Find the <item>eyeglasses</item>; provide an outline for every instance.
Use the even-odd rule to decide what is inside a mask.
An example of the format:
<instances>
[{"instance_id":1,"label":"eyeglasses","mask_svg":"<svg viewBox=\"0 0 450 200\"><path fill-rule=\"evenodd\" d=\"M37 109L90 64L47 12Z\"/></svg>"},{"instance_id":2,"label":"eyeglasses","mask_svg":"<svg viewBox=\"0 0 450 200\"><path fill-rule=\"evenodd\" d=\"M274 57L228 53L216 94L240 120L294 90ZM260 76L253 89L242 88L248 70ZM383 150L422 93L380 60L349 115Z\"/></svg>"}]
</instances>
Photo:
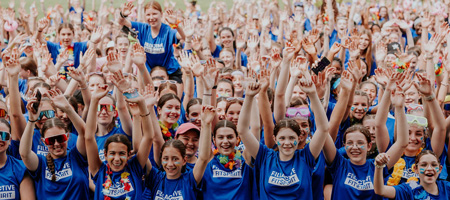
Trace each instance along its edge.
<instances>
[{"instance_id":1,"label":"eyeglasses","mask_svg":"<svg viewBox=\"0 0 450 200\"><path fill-rule=\"evenodd\" d=\"M173 80L161 80L160 83L161 84L167 83L176 84L177 82Z\"/></svg>"},{"instance_id":2,"label":"eyeglasses","mask_svg":"<svg viewBox=\"0 0 450 200\"><path fill-rule=\"evenodd\" d=\"M7 113L8 112L4 109L0 109L0 117L3 117L1 118L6 117Z\"/></svg>"},{"instance_id":3,"label":"eyeglasses","mask_svg":"<svg viewBox=\"0 0 450 200\"><path fill-rule=\"evenodd\" d=\"M428 125L427 118L419 116L414 115L406 114L407 121L409 124L413 124L413 123L423 127L426 127Z\"/></svg>"},{"instance_id":4,"label":"eyeglasses","mask_svg":"<svg viewBox=\"0 0 450 200\"><path fill-rule=\"evenodd\" d=\"M9 141L10 139L10 133L2 131L0 131L0 137L1 141Z\"/></svg>"},{"instance_id":5,"label":"eyeglasses","mask_svg":"<svg viewBox=\"0 0 450 200\"><path fill-rule=\"evenodd\" d=\"M308 118L310 117L310 113L309 108L305 107L301 107L297 108L293 107L291 107L287 109L286 113L286 117L290 118L299 117Z\"/></svg>"},{"instance_id":6,"label":"eyeglasses","mask_svg":"<svg viewBox=\"0 0 450 200\"><path fill-rule=\"evenodd\" d=\"M41 120L44 115L47 119L49 119L54 118L55 116L55 111L53 110L44 110L46 111L41 111L39 115L38 120Z\"/></svg>"},{"instance_id":7,"label":"eyeglasses","mask_svg":"<svg viewBox=\"0 0 450 200\"><path fill-rule=\"evenodd\" d=\"M59 143L63 143L67 141L68 139L67 134L60 134L62 135L52 136L54 137L49 137L44 139L44 143L47 145L54 145L56 141Z\"/></svg>"},{"instance_id":8,"label":"eyeglasses","mask_svg":"<svg viewBox=\"0 0 450 200\"><path fill-rule=\"evenodd\" d=\"M103 109L107 111L108 112L116 111L115 110L115 105L111 104L99 104L98 107L97 111L99 111L99 112L103 110Z\"/></svg>"},{"instance_id":9,"label":"eyeglasses","mask_svg":"<svg viewBox=\"0 0 450 200\"><path fill-rule=\"evenodd\" d=\"M236 100L240 101L244 101L244 98L238 97L229 97L225 100L230 101Z\"/></svg>"}]
</instances>

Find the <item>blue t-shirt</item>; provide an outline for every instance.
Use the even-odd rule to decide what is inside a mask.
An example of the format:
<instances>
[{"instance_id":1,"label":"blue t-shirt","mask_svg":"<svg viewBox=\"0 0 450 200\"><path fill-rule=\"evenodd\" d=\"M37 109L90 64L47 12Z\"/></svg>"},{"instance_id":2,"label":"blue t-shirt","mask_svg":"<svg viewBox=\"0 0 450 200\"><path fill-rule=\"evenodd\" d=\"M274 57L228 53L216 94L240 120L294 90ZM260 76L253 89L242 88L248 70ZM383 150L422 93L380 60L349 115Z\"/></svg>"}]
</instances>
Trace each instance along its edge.
<instances>
[{"instance_id":1,"label":"blue t-shirt","mask_svg":"<svg viewBox=\"0 0 450 200\"><path fill-rule=\"evenodd\" d=\"M17 200L21 199L20 196L20 185L24 177L27 170L23 162L10 156L7 156L7 159L5 165L1 168L0 169L0 186L1 190L0 195L0 199L17 199Z\"/></svg>"},{"instance_id":2,"label":"blue t-shirt","mask_svg":"<svg viewBox=\"0 0 450 200\"><path fill-rule=\"evenodd\" d=\"M79 152L76 148L67 151L67 155L60 158L54 159L54 166L56 178L55 182L51 182L52 174L48 168L46 156L38 155L39 162L37 170L30 173L35 182L36 195L37 199L88 199L89 190L88 167L87 161Z\"/></svg>"},{"instance_id":3,"label":"blue t-shirt","mask_svg":"<svg viewBox=\"0 0 450 200\"><path fill-rule=\"evenodd\" d=\"M246 54L243 52L241 52L241 65L245 67L246 67L248 63L248 59ZM216 49L215 50L212 54L213 57L215 58L219 58L221 50L222 50L222 47L220 45L216 45ZM235 48L235 54L237 50Z\"/></svg>"},{"instance_id":4,"label":"blue t-shirt","mask_svg":"<svg viewBox=\"0 0 450 200\"><path fill-rule=\"evenodd\" d=\"M264 144L260 144L255 163L256 178L259 183L259 189L260 199L264 200L267 199L301 199L310 200L314 199L312 191L312 175L315 164L315 159L310 150L308 143L303 150L296 150L292 159L288 161L280 161L279 152L268 148Z\"/></svg>"},{"instance_id":5,"label":"blue t-shirt","mask_svg":"<svg viewBox=\"0 0 450 200\"><path fill-rule=\"evenodd\" d=\"M224 165L220 163L218 158L215 156L208 164L205 171L203 178L203 187L202 191L203 195L203 199L207 200L220 199L225 199L229 200L238 199L253 199L253 195L257 195L257 189L253 187L255 179L254 178L254 172L252 168L246 164L244 160L242 160L242 165L240 168L233 170L224 167Z\"/></svg>"},{"instance_id":6,"label":"blue t-shirt","mask_svg":"<svg viewBox=\"0 0 450 200\"><path fill-rule=\"evenodd\" d=\"M157 66L161 66L166 68L169 75L181 68L173 53L173 44L179 43L176 37L177 31L171 28L166 24L162 23L158 35L153 39L151 31L151 26L145 23L137 22L131 22L132 28L138 31L138 37L140 44L144 47L147 57L146 65L149 72L151 71L151 69Z\"/></svg>"},{"instance_id":7,"label":"blue t-shirt","mask_svg":"<svg viewBox=\"0 0 450 200\"><path fill-rule=\"evenodd\" d=\"M83 52L83 54L86 52L87 48L87 42L77 42L73 43L73 52L74 62L74 66L76 69L79 65L80 61L80 52ZM47 41L47 47L53 59L54 64L56 64L57 58L60 52L61 46L60 44Z\"/></svg>"},{"instance_id":8,"label":"blue t-shirt","mask_svg":"<svg viewBox=\"0 0 450 200\"><path fill-rule=\"evenodd\" d=\"M439 194L438 195L434 195L427 192L418 182L414 181L407 183L401 184L397 186L394 186L396 194L395 199L404 200L408 200L412 199L417 200L446 200L450 199L450 183L447 181L437 180L436 183L438 187Z\"/></svg>"},{"instance_id":9,"label":"blue t-shirt","mask_svg":"<svg viewBox=\"0 0 450 200\"><path fill-rule=\"evenodd\" d=\"M193 170L194 166L195 168L195 163L188 163L187 161L186 166L186 171L190 171Z\"/></svg>"},{"instance_id":10,"label":"blue t-shirt","mask_svg":"<svg viewBox=\"0 0 450 200\"><path fill-rule=\"evenodd\" d=\"M104 190L104 185L107 173L107 166L106 162L103 162L99 170L92 179L96 187L95 194L95 200L103 200L105 195L109 192L108 196L113 200L123 200L130 196L129 200L140 199L143 192L143 186L142 177L145 172L145 167L143 168L140 164L136 156L134 156L128 160L127 164L123 170L118 172L113 172L110 176L112 183L108 191ZM121 174L127 171L130 175L128 177L131 187L126 192L125 185L121 183Z\"/></svg>"},{"instance_id":11,"label":"blue t-shirt","mask_svg":"<svg viewBox=\"0 0 450 200\"><path fill-rule=\"evenodd\" d=\"M195 179L192 170L182 173L178 179L168 179L166 175L165 171L161 171L153 167L145 181L145 186L144 199L162 199L160 200L169 199L184 199L188 200L193 199L197 199L197 196L201 190L202 186L202 183L198 184Z\"/></svg>"},{"instance_id":12,"label":"blue t-shirt","mask_svg":"<svg viewBox=\"0 0 450 200\"><path fill-rule=\"evenodd\" d=\"M359 165L352 164L350 160L345 158L340 154L336 151L335 159L327 168L331 174L333 181L332 197L331 198L332 200L345 199L356 199L379 200L384 199L380 196L375 194L373 184L375 168L374 159L367 159L365 164ZM383 177L386 178L389 174L388 169L384 167L383 173Z\"/></svg>"},{"instance_id":13,"label":"blue t-shirt","mask_svg":"<svg viewBox=\"0 0 450 200\"><path fill-rule=\"evenodd\" d=\"M39 129L35 128L34 130L32 147L32 151L36 153L37 155L41 155L46 156L48 152L48 148L44 143L41 136L40 131ZM67 145L68 149L72 149L76 148L76 145L78 136L70 132L68 144Z\"/></svg>"},{"instance_id":14,"label":"blue t-shirt","mask_svg":"<svg viewBox=\"0 0 450 200\"><path fill-rule=\"evenodd\" d=\"M127 136L130 141L131 141L131 137L130 137L127 135L126 134L121 127L114 127L108 134L101 136L99 136L95 135L95 137L98 149L100 160L103 162L107 160L105 160L104 151L104 145L107 139L111 136L115 134L122 134Z\"/></svg>"}]
</instances>

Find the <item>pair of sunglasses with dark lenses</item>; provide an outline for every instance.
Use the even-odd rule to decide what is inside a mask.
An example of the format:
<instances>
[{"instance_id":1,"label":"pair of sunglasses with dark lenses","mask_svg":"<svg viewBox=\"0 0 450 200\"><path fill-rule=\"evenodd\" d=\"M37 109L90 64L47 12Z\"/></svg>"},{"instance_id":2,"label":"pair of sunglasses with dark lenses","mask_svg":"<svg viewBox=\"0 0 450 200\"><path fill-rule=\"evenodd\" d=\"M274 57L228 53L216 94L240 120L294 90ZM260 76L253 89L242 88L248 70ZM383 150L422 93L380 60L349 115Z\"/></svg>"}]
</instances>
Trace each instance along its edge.
<instances>
[{"instance_id":1,"label":"pair of sunglasses with dark lenses","mask_svg":"<svg viewBox=\"0 0 450 200\"><path fill-rule=\"evenodd\" d=\"M54 137L49 137L44 139L44 143L47 145L53 145L57 142L60 143L60 144L65 142L69 140L68 139L67 134L60 134L62 135L52 136Z\"/></svg>"},{"instance_id":2,"label":"pair of sunglasses with dark lenses","mask_svg":"<svg viewBox=\"0 0 450 200\"><path fill-rule=\"evenodd\" d=\"M99 112L103 110L106 110L108 112L115 111L115 106L112 104L99 104L97 110Z\"/></svg>"},{"instance_id":3,"label":"pair of sunglasses with dark lenses","mask_svg":"<svg viewBox=\"0 0 450 200\"><path fill-rule=\"evenodd\" d=\"M5 141L5 142L10 140L11 136L9 132L0 131L0 137L1 141Z\"/></svg>"},{"instance_id":4,"label":"pair of sunglasses with dark lenses","mask_svg":"<svg viewBox=\"0 0 450 200\"><path fill-rule=\"evenodd\" d=\"M5 109L0 109L0 118L2 118L6 117L7 113Z\"/></svg>"},{"instance_id":5,"label":"pair of sunglasses with dark lenses","mask_svg":"<svg viewBox=\"0 0 450 200\"><path fill-rule=\"evenodd\" d=\"M38 119L39 120L41 120L44 115L47 119L49 119L54 118L55 116L55 111L53 110L44 110L46 111L41 111L39 116Z\"/></svg>"}]
</instances>

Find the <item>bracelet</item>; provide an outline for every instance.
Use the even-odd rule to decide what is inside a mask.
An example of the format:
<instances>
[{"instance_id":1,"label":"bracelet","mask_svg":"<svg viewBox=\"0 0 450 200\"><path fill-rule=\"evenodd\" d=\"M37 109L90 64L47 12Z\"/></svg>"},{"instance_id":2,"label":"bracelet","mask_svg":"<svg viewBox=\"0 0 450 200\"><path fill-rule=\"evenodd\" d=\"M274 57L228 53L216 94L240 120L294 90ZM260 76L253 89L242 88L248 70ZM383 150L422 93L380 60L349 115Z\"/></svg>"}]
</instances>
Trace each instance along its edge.
<instances>
[{"instance_id":1,"label":"bracelet","mask_svg":"<svg viewBox=\"0 0 450 200\"><path fill-rule=\"evenodd\" d=\"M174 29L178 28L178 24L169 24L169 26L173 29Z\"/></svg>"},{"instance_id":2,"label":"bracelet","mask_svg":"<svg viewBox=\"0 0 450 200\"><path fill-rule=\"evenodd\" d=\"M386 164L381 165L381 166L376 164L376 161L375 163L375 167L380 169L384 169L382 168L386 167Z\"/></svg>"},{"instance_id":3,"label":"bracelet","mask_svg":"<svg viewBox=\"0 0 450 200\"><path fill-rule=\"evenodd\" d=\"M450 85L446 82L441 82L441 85L445 86L449 86Z\"/></svg>"},{"instance_id":4,"label":"bracelet","mask_svg":"<svg viewBox=\"0 0 450 200\"><path fill-rule=\"evenodd\" d=\"M124 16L122 12L120 12L120 16L123 18L127 18L129 16Z\"/></svg>"},{"instance_id":5,"label":"bracelet","mask_svg":"<svg viewBox=\"0 0 450 200\"><path fill-rule=\"evenodd\" d=\"M29 120L29 122L34 123L38 121L37 119L33 121Z\"/></svg>"},{"instance_id":6,"label":"bracelet","mask_svg":"<svg viewBox=\"0 0 450 200\"><path fill-rule=\"evenodd\" d=\"M86 85L86 87L82 88L79 89L81 90L85 90L89 87Z\"/></svg>"},{"instance_id":7,"label":"bracelet","mask_svg":"<svg viewBox=\"0 0 450 200\"><path fill-rule=\"evenodd\" d=\"M202 94L205 96L212 96L212 94Z\"/></svg>"},{"instance_id":8,"label":"bracelet","mask_svg":"<svg viewBox=\"0 0 450 200\"><path fill-rule=\"evenodd\" d=\"M141 117L145 117L149 116L151 112L149 112L149 113L144 115L140 115Z\"/></svg>"},{"instance_id":9,"label":"bracelet","mask_svg":"<svg viewBox=\"0 0 450 200\"><path fill-rule=\"evenodd\" d=\"M435 97L434 94L431 94L431 95L424 97L424 100L428 101L432 101Z\"/></svg>"},{"instance_id":10,"label":"bracelet","mask_svg":"<svg viewBox=\"0 0 450 200\"><path fill-rule=\"evenodd\" d=\"M211 88L213 89L217 89L217 85L215 85Z\"/></svg>"}]
</instances>

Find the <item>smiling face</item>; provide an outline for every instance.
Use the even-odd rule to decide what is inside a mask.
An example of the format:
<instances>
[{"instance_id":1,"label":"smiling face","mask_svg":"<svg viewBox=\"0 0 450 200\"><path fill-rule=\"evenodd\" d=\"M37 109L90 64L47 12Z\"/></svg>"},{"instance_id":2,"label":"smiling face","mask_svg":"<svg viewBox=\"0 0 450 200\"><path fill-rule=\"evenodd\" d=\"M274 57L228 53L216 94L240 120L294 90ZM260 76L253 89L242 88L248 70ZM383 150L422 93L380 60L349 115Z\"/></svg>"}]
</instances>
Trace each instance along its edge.
<instances>
[{"instance_id":1,"label":"smiling face","mask_svg":"<svg viewBox=\"0 0 450 200\"><path fill-rule=\"evenodd\" d=\"M372 144L368 144L367 140L363 133L359 131L353 131L355 132L350 132L346 134L345 149L348 156L353 164L360 165L364 164L366 162L366 158L368 150L372 148Z\"/></svg>"},{"instance_id":2,"label":"smiling face","mask_svg":"<svg viewBox=\"0 0 450 200\"><path fill-rule=\"evenodd\" d=\"M153 8L149 8L145 10L145 19L150 26L152 26L152 27L161 25L161 17L162 15L160 11Z\"/></svg>"},{"instance_id":3,"label":"smiling face","mask_svg":"<svg viewBox=\"0 0 450 200\"><path fill-rule=\"evenodd\" d=\"M91 75L88 80L89 92L90 90L91 94L93 93L98 86L102 84L106 84L106 81L102 76L98 75Z\"/></svg>"},{"instance_id":4,"label":"smiling face","mask_svg":"<svg viewBox=\"0 0 450 200\"><path fill-rule=\"evenodd\" d=\"M108 126L112 122L115 115L115 111L107 111L107 109L101 109L101 111L97 111L97 114L98 124L105 126ZM114 101L109 97L104 97L99 101L99 105L105 105L103 104L110 105L114 105Z\"/></svg>"},{"instance_id":5,"label":"smiling face","mask_svg":"<svg viewBox=\"0 0 450 200\"><path fill-rule=\"evenodd\" d=\"M415 153L417 153L422 146L424 141L425 141L424 137L425 135L424 131L424 127L419 126L416 124L409 124L409 141L408 145L405 150L405 151L415 155Z\"/></svg>"},{"instance_id":6,"label":"smiling face","mask_svg":"<svg viewBox=\"0 0 450 200\"><path fill-rule=\"evenodd\" d=\"M218 103L217 104L217 113L219 120L223 120L227 117L225 117L225 113L227 101L225 100L223 101L222 101Z\"/></svg>"},{"instance_id":7,"label":"smiling face","mask_svg":"<svg viewBox=\"0 0 450 200\"><path fill-rule=\"evenodd\" d=\"M55 111L50 102L51 101L41 101L40 105L41 109L41 113L43 111L49 110L51 110ZM41 119L36 122L36 126L39 128L42 128L43 125L47 120L48 119L47 116L43 115Z\"/></svg>"},{"instance_id":8,"label":"smiling face","mask_svg":"<svg viewBox=\"0 0 450 200\"><path fill-rule=\"evenodd\" d=\"M232 97L233 95L232 85L231 85L227 82L219 82L217 86L217 94L220 96L228 97Z\"/></svg>"},{"instance_id":9,"label":"smiling face","mask_svg":"<svg viewBox=\"0 0 450 200\"><path fill-rule=\"evenodd\" d=\"M353 103L351 109L351 115L352 117L357 119L360 120L364 117L369 107L368 100L367 96L355 95L353 99Z\"/></svg>"},{"instance_id":10,"label":"smiling face","mask_svg":"<svg viewBox=\"0 0 450 200\"><path fill-rule=\"evenodd\" d=\"M127 55L129 44L130 46L130 43L128 39L129 38L123 37L119 37L118 39L117 37L117 42L116 46L120 55L123 57L125 57Z\"/></svg>"},{"instance_id":11,"label":"smiling face","mask_svg":"<svg viewBox=\"0 0 450 200\"><path fill-rule=\"evenodd\" d=\"M274 136L275 141L278 147L279 153L284 155L283 156L287 157L291 157L295 152L297 148L299 140L299 138L295 132L292 129L288 128L281 128L278 133L276 137Z\"/></svg>"},{"instance_id":12,"label":"smiling face","mask_svg":"<svg viewBox=\"0 0 450 200\"><path fill-rule=\"evenodd\" d=\"M223 30L220 34L220 38L221 42L225 49L226 48L233 48L233 44L234 40L233 34L228 30Z\"/></svg>"},{"instance_id":13,"label":"smiling face","mask_svg":"<svg viewBox=\"0 0 450 200\"><path fill-rule=\"evenodd\" d=\"M221 155L223 155L227 156L236 150L235 149L235 148L238 142L238 139L233 129L228 127L224 127L217 129L217 130L215 134L214 141L215 148L216 147Z\"/></svg>"},{"instance_id":14,"label":"smiling face","mask_svg":"<svg viewBox=\"0 0 450 200\"><path fill-rule=\"evenodd\" d=\"M430 154L422 155L419 161L414 167L414 171L419 175L421 185L422 184L434 184L438 178L440 173L441 172L443 167L440 165L437 159L434 155Z\"/></svg>"},{"instance_id":15,"label":"smiling face","mask_svg":"<svg viewBox=\"0 0 450 200\"><path fill-rule=\"evenodd\" d=\"M59 37L60 41L62 42L62 46L67 47L72 43L74 36L74 35L73 31L69 28L63 28L60 30Z\"/></svg>"},{"instance_id":16,"label":"smiling face","mask_svg":"<svg viewBox=\"0 0 450 200\"><path fill-rule=\"evenodd\" d=\"M407 106L411 104L418 104L420 97L419 93L415 86L413 84L410 88L405 91L405 106Z\"/></svg>"},{"instance_id":17,"label":"smiling face","mask_svg":"<svg viewBox=\"0 0 450 200\"><path fill-rule=\"evenodd\" d=\"M242 75L238 74L234 75L233 76L233 85L235 92L243 92L243 85L244 77Z\"/></svg>"},{"instance_id":18,"label":"smiling face","mask_svg":"<svg viewBox=\"0 0 450 200\"><path fill-rule=\"evenodd\" d=\"M180 102L176 99L171 99L166 102L162 108L158 108L158 112L160 115L160 121L161 121L170 125L175 124L178 120L180 116L181 108Z\"/></svg>"},{"instance_id":19,"label":"smiling face","mask_svg":"<svg viewBox=\"0 0 450 200\"><path fill-rule=\"evenodd\" d=\"M50 154L55 158L60 158L66 155L67 151L67 141L62 143L59 143L56 139L55 142L53 145L46 145L48 148ZM44 138L48 138L60 135L66 134L66 131L62 128L57 127L53 127L48 129L43 134Z\"/></svg>"},{"instance_id":20,"label":"smiling face","mask_svg":"<svg viewBox=\"0 0 450 200\"><path fill-rule=\"evenodd\" d=\"M369 97L369 102L373 102L373 101L376 97L376 95L377 89L375 85L368 83L361 86L361 90L366 93Z\"/></svg>"},{"instance_id":21,"label":"smiling face","mask_svg":"<svg viewBox=\"0 0 450 200\"><path fill-rule=\"evenodd\" d=\"M226 112L226 119L232 122L237 126L238 121L240 113L242 106L242 105L238 103L234 103L229 106L227 111Z\"/></svg>"},{"instance_id":22,"label":"smiling face","mask_svg":"<svg viewBox=\"0 0 450 200\"><path fill-rule=\"evenodd\" d=\"M231 67L232 69L234 62L234 58L233 54L229 51L224 51L220 53L219 58L224 61L225 67Z\"/></svg>"},{"instance_id":23,"label":"smiling face","mask_svg":"<svg viewBox=\"0 0 450 200\"><path fill-rule=\"evenodd\" d=\"M340 33L344 33L347 29L347 23L346 19L339 19L337 22L337 31Z\"/></svg>"},{"instance_id":24,"label":"smiling face","mask_svg":"<svg viewBox=\"0 0 450 200\"><path fill-rule=\"evenodd\" d=\"M195 125L200 128L201 126L201 118L200 116L201 112L201 108L202 108L201 104L194 104L196 105L192 105L189 109L189 114L186 116L189 121Z\"/></svg>"},{"instance_id":25,"label":"smiling face","mask_svg":"<svg viewBox=\"0 0 450 200\"><path fill-rule=\"evenodd\" d=\"M364 34L362 35L361 36L359 42L358 48L361 50L365 50L369 45L370 44L370 40L369 35L365 34Z\"/></svg>"},{"instance_id":26,"label":"smiling face","mask_svg":"<svg viewBox=\"0 0 450 200\"><path fill-rule=\"evenodd\" d=\"M307 97L306 93L302 91L300 87L297 85L295 86L294 87L294 91L293 89L291 100L296 98L298 97L304 100L308 99L307 98Z\"/></svg>"},{"instance_id":27,"label":"smiling face","mask_svg":"<svg viewBox=\"0 0 450 200\"><path fill-rule=\"evenodd\" d=\"M105 154L107 161L110 166L112 171L117 172L123 170L127 163L129 153L126 151L128 150L126 145L122 143L118 142L112 142L108 144L108 149Z\"/></svg>"},{"instance_id":28,"label":"smiling face","mask_svg":"<svg viewBox=\"0 0 450 200\"><path fill-rule=\"evenodd\" d=\"M185 133L181 135L177 136L177 139L181 141L186 147L186 156L189 157L193 157L197 153L199 145L199 135L197 131L193 130L190 130Z\"/></svg>"},{"instance_id":29,"label":"smiling face","mask_svg":"<svg viewBox=\"0 0 450 200\"><path fill-rule=\"evenodd\" d=\"M304 146L303 145L306 143L306 140L308 137L310 133L310 128L309 123L307 119L299 118L294 118L294 119L298 124L300 127L300 135L298 137L298 141L299 145L298 146L299 148Z\"/></svg>"},{"instance_id":30,"label":"smiling face","mask_svg":"<svg viewBox=\"0 0 450 200\"><path fill-rule=\"evenodd\" d=\"M169 179L177 179L175 178L181 177L180 176L182 172L183 166L185 166L187 161L185 157L183 157L178 149L172 146L167 146L169 147L164 148L163 153L162 151L161 162L162 166L167 175L168 180Z\"/></svg>"},{"instance_id":31,"label":"smiling face","mask_svg":"<svg viewBox=\"0 0 450 200\"><path fill-rule=\"evenodd\" d=\"M11 139L8 141L1 141L0 139L0 153L6 152L7 148L8 149ZM6 124L2 123L0 123L0 131L6 132L10 133L10 129Z\"/></svg>"}]
</instances>

